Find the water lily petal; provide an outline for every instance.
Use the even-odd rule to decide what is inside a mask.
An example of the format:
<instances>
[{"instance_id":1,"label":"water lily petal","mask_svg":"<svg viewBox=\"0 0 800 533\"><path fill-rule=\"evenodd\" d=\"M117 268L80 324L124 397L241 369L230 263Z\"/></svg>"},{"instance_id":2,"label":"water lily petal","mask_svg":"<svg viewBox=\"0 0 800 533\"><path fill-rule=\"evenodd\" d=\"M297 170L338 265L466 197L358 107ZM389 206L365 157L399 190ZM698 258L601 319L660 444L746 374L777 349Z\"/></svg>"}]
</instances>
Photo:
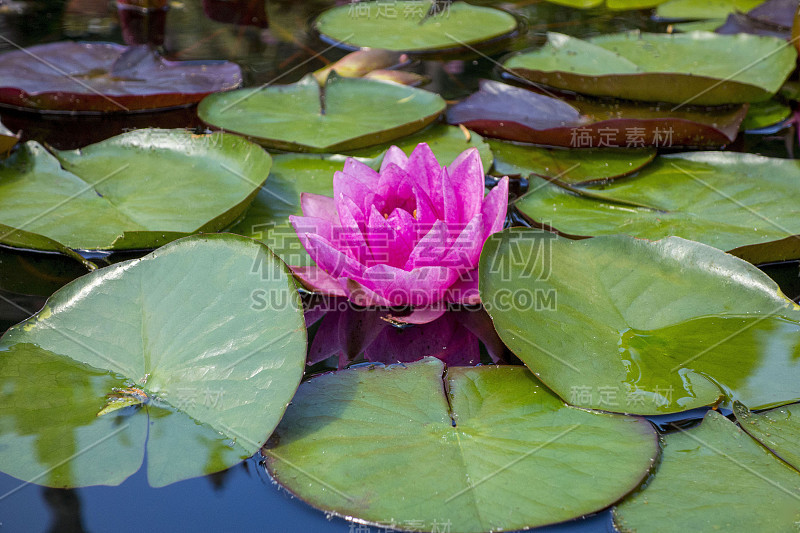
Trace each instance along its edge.
<instances>
[{"instance_id":1,"label":"water lily petal","mask_svg":"<svg viewBox=\"0 0 800 533\"><path fill-rule=\"evenodd\" d=\"M387 300L393 305L399 306L403 305L424 306L441 300L447 288L459 277L454 270L439 266L425 266L408 271L386 265L376 265L366 269L362 276L362 284Z\"/></svg>"},{"instance_id":2,"label":"water lily petal","mask_svg":"<svg viewBox=\"0 0 800 533\"><path fill-rule=\"evenodd\" d=\"M428 227L440 218L434 204L425 190L415 185L412 190L416 200L415 218L420 225Z\"/></svg>"},{"instance_id":3,"label":"water lily petal","mask_svg":"<svg viewBox=\"0 0 800 533\"><path fill-rule=\"evenodd\" d=\"M375 201L380 211L387 214L398 208L404 209L410 213L416 209L416 202L413 191L413 182L406 172L401 168L394 164L389 164L382 173L376 189L378 196Z\"/></svg>"},{"instance_id":4,"label":"water lily petal","mask_svg":"<svg viewBox=\"0 0 800 533\"><path fill-rule=\"evenodd\" d=\"M383 158L380 170L381 175L390 164L394 164L404 170L408 162L408 158L404 152L398 147L393 145L386 152Z\"/></svg>"},{"instance_id":5,"label":"water lily petal","mask_svg":"<svg viewBox=\"0 0 800 533\"><path fill-rule=\"evenodd\" d=\"M485 239L485 228L483 215L479 212L467 224L463 224L461 231L455 238L451 244L448 253L441 259L440 264L460 271L466 269L471 270L477 268L479 258Z\"/></svg>"},{"instance_id":6,"label":"water lily petal","mask_svg":"<svg viewBox=\"0 0 800 533\"><path fill-rule=\"evenodd\" d=\"M346 296L346 292L340 281L329 274L319 267L314 266L312 267L290 267L293 273L307 289L317 293L332 296Z\"/></svg>"},{"instance_id":7,"label":"water lily petal","mask_svg":"<svg viewBox=\"0 0 800 533\"><path fill-rule=\"evenodd\" d=\"M369 289L354 279L348 279L346 283L346 289L348 294L348 298L357 305L365 307L386 307L391 306L390 302L370 289Z\"/></svg>"},{"instance_id":8,"label":"water lily petal","mask_svg":"<svg viewBox=\"0 0 800 533\"><path fill-rule=\"evenodd\" d=\"M404 267L407 271L418 267L425 266L439 265L450 250L450 246L451 238L447 224L444 221L438 220L431 226L427 232L416 244L412 250Z\"/></svg>"},{"instance_id":9,"label":"water lily petal","mask_svg":"<svg viewBox=\"0 0 800 533\"><path fill-rule=\"evenodd\" d=\"M439 175L441 171L441 167L429 146L425 143L419 143L409 157L405 169L407 173L415 182L420 187L427 192L435 204L437 199L441 197L442 187Z\"/></svg>"},{"instance_id":10,"label":"water lily petal","mask_svg":"<svg viewBox=\"0 0 800 533\"><path fill-rule=\"evenodd\" d=\"M469 220L480 211L484 195L485 181L482 163L477 148L472 148L461 153L448 168L447 174L443 176L443 191L447 191L449 187L457 194L458 220L462 222ZM446 215L445 220L450 221ZM444 200L447 202L447 195Z\"/></svg>"},{"instance_id":11,"label":"water lily petal","mask_svg":"<svg viewBox=\"0 0 800 533\"><path fill-rule=\"evenodd\" d=\"M458 278L446 291L442 299L447 302L465 305L476 305L481 303L479 292L479 281L477 269L466 272L462 272Z\"/></svg>"},{"instance_id":12,"label":"water lily petal","mask_svg":"<svg viewBox=\"0 0 800 533\"><path fill-rule=\"evenodd\" d=\"M333 240L333 230L334 224L328 219L311 216L302 216L290 215L289 219L295 231L298 235L308 233L316 234L329 242Z\"/></svg>"},{"instance_id":13,"label":"water lily petal","mask_svg":"<svg viewBox=\"0 0 800 533\"><path fill-rule=\"evenodd\" d=\"M366 230L367 222L365 215L354 201L348 197L341 195L337 204L338 211L341 224L333 229L333 237L330 241L339 249L347 252L349 256L364 264L370 264L374 259L363 234Z\"/></svg>"},{"instance_id":14,"label":"water lily petal","mask_svg":"<svg viewBox=\"0 0 800 533\"><path fill-rule=\"evenodd\" d=\"M395 243L396 239L395 231L390 225L387 218L378 211L377 207L373 205L370 210L369 217L365 234L366 241L370 249L373 260L377 263L387 263L396 266L399 259L397 247Z\"/></svg>"},{"instance_id":15,"label":"water lily petal","mask_svg":"<svg viewBox=\"0 0 800 533\"><path fill-rule=\"evenodd\" d=\"M509 182L508 177L503 177L499 182L486 196L483 201L481 211L484 217L484 223L486 228L486 232L483 238L484 241L490 234L502 231L505 220L508 206L508 194Z\"/></svg>"},{"instance_id":16,"label":"water lily petal","mask_svg":"<svg viewBox=\"0 0 800 533\"><path fill-rule=\"evenodd\" d=\"M305 217L315 217L329 220L334 224L338 224L339 220L338 213L334 199L330 197L306 192L300 194L301 209Z\"/></svg>"},{"instance_id":17,"label":"water lily petal","mask_svg":"<svg viewBox=\"0 0 800 533\"><path fill-rule=\"evenodd\" d=\"M409 212L401 209L395 209L389 216L386 221L389 226L393 230L395 238L393 245L395 262L391 262L392 266L401 266L405 264L410 253L417 241L416 228L417 222Z\"/></svg>"},{"instance_id":18,"label":"water lily petal","mask_svg":"<svg viewBox=\"0 0 800 533\"><path fill-rule=\"evenodd\" d=\"M328 241L315 234L308 233L298 234L298 237L308 253L318 266L326 272L335 278L348 277L357 277L361 275L365 269L364 265L341 251L335 247Z\"/></svg>"}]
</instances>

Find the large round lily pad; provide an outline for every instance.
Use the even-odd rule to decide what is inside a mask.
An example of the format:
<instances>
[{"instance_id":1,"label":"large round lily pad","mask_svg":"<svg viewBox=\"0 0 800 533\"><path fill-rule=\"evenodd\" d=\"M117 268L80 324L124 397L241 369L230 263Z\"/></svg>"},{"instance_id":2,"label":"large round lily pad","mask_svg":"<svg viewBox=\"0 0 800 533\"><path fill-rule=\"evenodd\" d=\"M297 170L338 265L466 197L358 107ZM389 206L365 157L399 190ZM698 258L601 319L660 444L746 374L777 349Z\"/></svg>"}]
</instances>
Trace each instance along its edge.
<instances>
[{"instance_id":1,"label":"large round lily pad","mask_svg":"<svg viewBox=\"0 0 800 533\"><path fill-rule=\"evenodd\" d=\"M314 22L314 27L327 40L346 48L359 48L364 47L416 52L460 48L507 35L517 29L517 19L507 12L492 8L472 5L465 2L445 2L429 0L389 0L391 1L353 3L332 8L321 14Z\"/></svg>"},{"instance_id":2,"label":"large round lily pad","mask_svg":"<svg viewBox=\"0 0 800 533\"><path fill-rule=\"evenodd\" d=\"M746 407L740 403L735 403L734 412L739 423L746 432L769 449L784 461L800 471L800 404L794 404L771 410L757 413L753 413Z\"/></svg>"},{"instance_id":3,"label":"large round lily pad","mask_svg":"<svg viewBox=\"0 0 800 533\"><path fill-rule=\"evenodd\" d=\"M335 73L330 75L322 87L311 74L292 85L251 88L211 95L202 101L198 109L199 118L211 125L247 136L270 148L295 151L336 152L355 149L390 141L417 131L436 119L445 107L445 102L439 95L424 90L387 82L355 78L338 77Z\"/></svg>"},{"instance_id":4,"label":"large round lily pad","mask_svg":"<svg viewBox=\"0 0 800 533\"><path fill-rule=\"evenodd\" d=\"M621 235L573 241L540 230L516 228L489 237L484 247L479 268L481 298L502 340L544 383L571 404L589 408L649 415L678 412L717 403L722 394L759 409L800 400L800 307L788 300L766 274L744 261L706 245L674 237L652 242Z\"/></svg>"},{"instance_id":5,"label":"large round lily pad","mask_svg":"<svg viewBox=\"0 0 800 533\"><path fill-rule=\"evenodd\" d=\"M8 331L0 341L0 386L4 398L0 406L0 470L23 480L54 487L119 484L141 467L146 450L149 484L156 486L223 470L256 452L278 423L302 377L307 341L301 305L288 270L264 245L242 237L218 234L190 237L165 246L143 258L117 264L79 278L56 292L38 314ZM272 297L258 310L248 305L253 287L264 287ZM259 264L263 275L253 271Z\"/></svg>"},{"instance_id":6,"label":"large round lily pad","mask_svg":"<svg viewBox=\"0 0 800 533\"><path fill-rule=\"evenodd\" d=\"M800 195L800 163L792 160L729 152L701 152L663 156L634 176L614 181L609 186L566 187L560 182L532 181L529 195L517 203L518 208L532 220L549 225L566 234L574 236L590 236L624 234L651 239L676 236L701 242L732 253L751 262L759 263L800 258L800 219L796 200Z\"/></svg>"},{"instance_id":7,"label":"large round lily pad","mask_svg":"<svg viewBox=\"0 0 800 533\"><path fill-rule=\"evenodd\" d=\"M561 34L549 33L547 45L537 50L517 55L505 62L504 66L519 75L534 82L587 94L647 101L671 102L677 104L713 105L762 101L775 94L795 67L797 52L782 39L744 34L722 35L705 32L674 34L658 34L630 32L596 37L586 41Z\"/></svg>"},{"instance_id":8,"label":"large round lily pad","mask_svg":"<svg viewBox=\"0 0 800 533\"><path fill-rule=\"evenodd\" d=\"M280 484L319 509L369 522L400 525L414 520L418 531L437 531L438 524L450 523L450 530L464 533L521 529L563 521L605 508L638 485L658 454L654 429L643 419L591 412L567 407L522 367L450 367L445 373L442 362L429 357L417 363L388 367L355 368L317 377L301 385L286 414L265 448L268 470Z\"/></svg>"},{"instance_id":9,"label":"large round lily pad","mask_svg":"<svg viewBox=\"0 0 800 533\"><path fill-rule=\"evenodd\" d=\"M132 249L151 248L192 233L217 231L231 224L243 213L269 174L272 159L262 148L239 137L222 133L195 135L183 130L153 130L133 131L75 151L49 151L37 143L29 142L0 164L0 224L25 232L39 234L72 249ZM0 233L0 242L14 246L58 251L58 247L50 246L42 239L24 240L24 235L3 229Z\"/></svg>"},{"instance_id":10,"label":"large round lily pad","mask_svg":"<svg viewBox=\"0 0 800 533\"><path fill-rule=\"evenodd\" d=\"M56 42L13 51L0 55L0 104L31 109L76 112L124 112L165 108L196 103L209 93L234 89L242 84L241 67L229 61L195 61L177 62L165 60L147 46L127 47L112 43Z\"/></svg>"},{"instance_id":11,"label":"large round lily pad","mask_svg":"<svg viewBox=\"0 0 800 533\"><path fill-rule=\"evenodd\" d=\"M664 439L661 463L646 487L626 500L614 510L615 526L624 533L652 531L666 533L732 531L796 531L800 516L800 474L784 464L719 413L710 411L699 427L668 434Z\"/></svg>"}]
</instances>

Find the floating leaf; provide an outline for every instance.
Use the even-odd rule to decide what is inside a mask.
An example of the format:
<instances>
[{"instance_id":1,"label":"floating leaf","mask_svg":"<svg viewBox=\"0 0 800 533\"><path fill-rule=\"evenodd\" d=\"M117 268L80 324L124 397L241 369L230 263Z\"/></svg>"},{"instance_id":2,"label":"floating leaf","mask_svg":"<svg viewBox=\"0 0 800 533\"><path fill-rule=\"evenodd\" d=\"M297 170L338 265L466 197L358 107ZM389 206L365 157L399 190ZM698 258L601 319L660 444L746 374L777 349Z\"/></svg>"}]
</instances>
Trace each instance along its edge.
<instances>
[{"instance_id":1,"label":"floating leaf","mask_svg":"<svg viewBox=\"0 0 800 533\"><path fill-rule=\"evenodd\" d=\"M606 7L613 10L622 10L645 9L654 7L667 0L605 0ZM599 7L604 3L604 0L546 0L551 3L581 9L589 9Z\"/></svg>"},{"instance_id":2,"label":"floating leaf","mask_svg":"<svg viewBox=\"0 0 800 533\"><path fill-rule=\"evenodd\" d=\"M526 177L532 173L559 178L564 182L577 184L591 182L605 181L635 172L655 159L656 149L615 149L611 148L582 150L551 149L528 145L515 144L494 140L488 141L495 158L493 173L499 175L520 175Z\"/></svg>"},{"instance_id":3,"label":"floating leaf","mask_svg":"<svg viewBox=\"0 0 800 533\"><path fill-rule=\"evenodd\" d=\"M764 2L764 0L670 0L657 6L656 15L661 18L668 19L724 19L727 15L737 12L746 12L756 7Z\"/></svg>"},{"instance_id":4,"label":"floating leaf","mask_svg":"<svg viewBox=\"0 0 800 533\"><path fill-rule=\"evenodd\" d=\"M656 531L666 533L692 531L795 531L800 517L800 475L777 459L719 413L710 410L700 426L665 435L661 464L647 486L614 509L614 523L621 532Z\"/></svg>"},{"instance_id":5,"label":"floating leaf","mask_svg":"<svg viewBox=\"0 0 800 533\"><path fill-rule=\"evenodd\" d=\"M219 231L240 217L268 175L272 159L260 147L236 136L224 134L194 135L184 130L153 130L133 131L75 151L48 151L36 142L28 142L0 165L0 221L3 225L41 235L72 249L137 249L154 247L191 233ZM15 246L25 246L24 235L2 231L0 241ZM42 240L32 240L24 247L59 251Z\"/></svg>"},{"instance_id":6,"label":"floating leaf","mask_svg":"<svg viewBox=\"0 0 800 533\"><path fill-rule=\"evenodd\" d=\"M421 52L458 49L506 36L517 30L517 21L514 16L504 11L488 7L475 6L464 2L445 2L429 0L396 0L387 2L373 2L353 3L332 8L321 14L313 23L314 28L328 41L345 48L379 48L388 50Z\"/></svg>"},{"instance_id":7,"label":"floating leaf","mask_svg":"<svg viewBox=\"0 0 800 533\"><path fill-rule=\"evenodd\" d=\"M800 471L800 404L795 404L759 413L753 413L740 403L735 403L734 412L739 423L746 432L784 461Z\"/></svg>"},{"instance_id":8,"label":"floating leaf","mask_svg":"<svg viewBox=\"0 0 800 533\"><path fill-rule=\"evenodd\" d=\"M488 238L480 262L480 296L502 340L546 385L570 403L581 407L649 415L678 412L718 403L721 393L759 409L800 400L800 308L787 299L768 276L748 263L706 245L673 237L654 242L617 235L575 242L533 229L514 228Z\"/></svg>"},{"instance_id":9,"label":"floating leaf","mask_svg":"<svg viewBox=\"0 0 800 533\"><path fill-rule=\"evenodd\" d=\"M552 97L525 89L493 81L483 80L478 92L450 108L447 113L448 122L463 125L486 136L537 144L577 148L623 147L641 148L647 146L665 147L692 146L720 147L733 141L746 114L746 106L729 106L713 108L685 106L675 110L656 104L593 100L582 97Z\"/></svg>"},{"instance_id":10,"label":"floating leaf","mask_svg":"<svg viewBox=\"0 0 800 533\"><path fill-rule=\"evenodd\" d=\"M247 136L270 148L299 151L332 152L356 149L389 141L417 131L433 121L444 110L445 104L441 97L431 92L391 83L372 80L344 78L331 74L322 88L311 74L294 84L245 89L211 95L201 102L198 111L200 118L211 125Z\"/></svg>"},{"instance_id":11,"label":"floating leaf","mask_svg":"<svg viewBox=\"0 0 800 533\"><path fill-rule=\"evenodd\" d=\"M754 263L760 263L800 258L800 220L795 199L800 193L800 164L793 160L769 158L756 155L727 152L701 152L662 156L635 176L614 182L606 187L567 188L557 183L533 182L529 193L516 206L532 220L549 225L566 234L574 236L589 236L623 234L652 239L674 235L712 245Z\"/></svg>"},{"instance_id":12,"label":"floating leaf","mask_svg":"<svg viewBox=\"0 0 800 533\"><path fill-rule=\"evenodd\" d=\"M593 95L678 104L713 105L763 101L775 94L795 67L797 52L783 40L746 34L723 35L701 32L674 34L658 34L634 32L599 36L586 41L558 33L548 33L548 44L537 50L517 55L505 62L504 66L523 78L557 88Z\"/></svg>"},{"instance_id":13,"label":"floating leaf","mask_svg":"<svg viewBox=\"0 0 800 533\"><path fill-rule=\"evenodd\" d=\"M791 107L774 100L769 101L753 104L749 107L747 115L741 126L741 130L756 130L775 125L787 119L791 114Z\"/></svg>"},{"instance_id":14,"label":"floating leaf","mask_svg":"<svg viewBox=\"0 0 800 533\"><path fill-rule=\"evenodd\" d=\"M451 367L443 374L444 364L431 358L401 366L356 368L319 376L301 385L286 414L265 448L267 467L274 478L299 497L325 511L373 523L417 521L420 531L436 531L437 524L450 523L453 530L461 533L520 529L563 521L605 508L635 487L650 468L658 451L652 427L642 419L590 412L567 407L522 367Z\"/></svg>"},{"instance_id":15,"label":"floating leaf","mask_svg":"<svg viewBox=\"0 0 800 533\"><path fill-rule=\"evenodd\" d=\"M302 215L300 204L300 193L307 192L333 197L333 176L336 171L341 171L347 156L367 158L366 163L377 169L388 146L383 145L353 152L348 155L296 154L280 154L274 156L274 164L269 178L259 192L242 220L229 231L259 240L265 243L288 264L294 266L309 266L314 264L297 237L294 229L288 222L289 215ZM391 142L408 154L421 142L427 142L440 162L448 165L462 152L472 147L478 148L486 171L492 164L491 150L479 135L473 133L468 141L459 128L443 125L436 125L411 136Z\"/></svg>"},{"instance_id":16,"label":"floating leaf","mask_svg":"<svg viewBox=\"0 0 800 533\"><path fill-rule=\"evenodd\" d=\"M194 61L180 62L166 61L146 46L128 48L117 44L103 43L56 42L10 52L0 55L0 104L39 110L55 110L75 112L125 112L137 110L165 108L196 103L208 94L233 89L241 84L241 71L238 65L225 61Z\"/></svg>"},{"instance_id":17,"label":"floating leaf","mask_svg":"<svg viewBox=\"0 0 800 533\"><path fill-rule=\"evenodd\" d=\"M148 480L155 487L226 469L256 452L277 424L300 381L304 369L306 338L301 305L287 268L264 246L239 236L221 234L190 237L165 246L140 259L119 263L78 278L55 293L37 315L8 331L0 341L0 386L5 393L0 412L0 470L21 479L52 487L73 487L100 484L117 485L140 468L146 449ZM264 288L272 296L266 308L257 309L249 304L254 286ZM129 408L102 413L116 397L138 398ZM254 266L260 266L262 275L254 273Z\"/></svg>"}]
</instances>

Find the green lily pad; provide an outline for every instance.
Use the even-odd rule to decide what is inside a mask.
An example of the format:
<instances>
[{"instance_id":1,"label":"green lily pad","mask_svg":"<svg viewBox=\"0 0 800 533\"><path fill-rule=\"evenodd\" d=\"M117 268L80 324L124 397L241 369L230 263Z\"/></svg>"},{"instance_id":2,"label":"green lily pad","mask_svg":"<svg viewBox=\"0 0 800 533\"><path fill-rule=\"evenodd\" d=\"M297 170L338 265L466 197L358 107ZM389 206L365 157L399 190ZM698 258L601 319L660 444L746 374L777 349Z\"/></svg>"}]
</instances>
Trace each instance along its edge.
<instances>
[{"instance_id":1,"label":"green lily pad","mask_svg":"<svg viewBox=\"0 0 800 533\"><path fill-rule=\"evenodd\" d=\"M361 148L386 142L418 131L436 119L446 106L440 95L423 90L393 83L357 78L343 78L332 73L321 87L312 74L291 85L251 88L209 95L198 106L198 116L210 125L244 135L270 148L306 152L336 152Z\"/></svg>"},{"instance_id":2,"label":"green lily pad","mask_svg":"<svg viewBox=\"0 0 800 533\"><path fill-rule=\"evenodd\" d=\"M650 239L677 236L711 245L756 264L800 258L800 220L795 199L800 193L800 165L797 161L730 152L699 152L662 156L637 174L602 187L573 187L555 182L533 181L528 194L516 204L520 211L536 223L548 225L569 236L591 236L623 234Z\"/></svg>"},{"instance_id":3,"label":"green lily pad","mask_svg":"<svg viewBox=\"0 0 800 533\"><path fill-rule=\"evenodd\" d=\"M264 246L244 237L216 234L190 237L171 243L140 259L119 263L83 276L57 291L38 314L8 331L0 340L0 386L5 400L0 405L0 470L25 481L56 487L118 484L141 468L146 449L149 484L156 487L226 469L256 452L277 424L301 379L305 360L306 336L301 305L288 269ZM263 287L273 296L267 309L257 310L248 305L254 287ZM252 272L257 264L268 277Z\"/></svg>"},{"instance_id":4,"label":"green lily pad","mask_svg":"<svg viewBox=\"0 0 800 533\"><path fill-rule=\"evenodd\" d=\"M328 41L345 48L377 48L396 51L418 52L459 49L508 35L517 29L517 21L513 15L497 9L472 5L465 2L437 2L435 6L433 0L392 0L381 2L353 3L332 8L321 14L313 23L314 28Z\"/></svg>"},{"instance_id":5,"label":"green lily pad","mask_svg":"<svg viewBox=\"0 0 800 533\"><path fill-rule=\"evenodd\" d=\"M523 145L489 139L489 144L495 157L493 173L499 175L520 175L526 177L532 173L557 178L567 183L579 183L602 182L632 173L647 165L655 158L656 152L655 148L635 149L601 149L575 150L543 148L531 145Z\"/></svg>"},{"instance_id":6,"label":"green lily pad","mask_svg":"<svg viewBox=\"0 0 800 533\"><path fill-rule=\"evenodd\" d=\"M753 413L740 403L735 403L734 412L739 423L744 430L784 461L800 471L800 404L794 404L771 410L758 413Z\"/></svg>"},{"instance_id":7,"label":"green lily pad","mask_svg":"<svg viewBox=\"0 0 800 533\"><path fill-rule=\"evenodd\" d=\"M648 415L679 412L718 403L722 394L758 409L800 401L800 308L781 293L777 285L765 274L748 263L709 246L675 237L652 242L619 235L574 241L535 229L513 228L490 237L484 246L479 267L481 298L502 340L545 384L571 404L587 408Z\"/></svg>"},{"instance_id":8,"label":"green lily pad","mask_svg":"<svg viewBox=\"0 0 800 533\"><path fill-rule=\"evenodd\" d=\"M265 447L266 465L274 479L317 508L370 523L402 523L414 520L418 531L437 531L437 524L450 523L452 530L464 533L521 529L563 521L602 509L636 487L651 466L658 452L653 428L643 419L583 411L566 406L523 367L448 367L432 357L420 362L390 367L360 367L320 376L301 385L283 420Z\"/></svg>"},{"instance_id":9,"label":"green lily pad","mask_svg":"<svg viewBox=\"0 0 800 533\"><path fill-rule=\"evenodd\" d=\"M12 229L0 230L0 243L33 249L62 251L53 241L71 249L131 249L152 248L191 233L217 231L233 223L245 210L268 174L271 163L270 156L259 147L239 137L225 134L195 135L183 130L147 130L133 131L75 151L49 151L37 143L28 142L0 164L0 224ZM25 238L25 234L39 234L47 239Z\"/></svg>"},{"instance_id":10,"label":"green lily pad","mask_svg":"<svg viewBox=\"0 0 800 533\"><path fill-rule=\"evenodd\" d=\"M614 523L621 532L656 531L666 533L692 531L795 531L800 520L800 474L778 460L734 424L718 413L711 410L700 426L665 435L661 463L647 486L614 509Z\"/></svg>"},{"instance_id":11,"label":"green lily pad","mask_svg":"<svg viewBox=\"0 0 800 533\"><path fill-rule=\"evenodd\" d=\"M747 115L741 126L741 130L755 130L775 125L788 118L791 114L791 108L787 105L781 103L774 100L753 104L749 107Z\"/></svg>"},{"instance_id":12,"label":"green lily pad","mask_svg":"<svg viewBox=\"0 0 800 533\"><path fill-rule=\"evenodd\" d=\"M273 156L273 166L270 175L241 221L231 228L231 232L263 241L286 263L293 266L310 266L314 263L301 244L288 220L289 215L301 215L300 196L303 191L333 197L333 176L336 171L342 171L346 157L358 157L375 169L379 168L387 145L352 152L348 156L337 154L280 154ZM486 171L492 166L492 154L488 144L477 134L471 133L469 141L458 127L437 124L418 133L392 142L409 155L420 141L428 143L441 164L449 165L464 150L474 147L478 148Z\"/></svg>"},{"instance_id":13,"label":"green lily pad","mask_svg":"<svg viewBox=\"0 0 800 533\"><path fill-rule=\"evenodd\" d=\"M764 0L670 0L657 6L656 17L667 19L724 19L730 14L737 12L746 12L756 7L764 2Z\"/></svg>"},{"instance_id":14,"label":"green lily pad","mask_svg":"<svg viewBox=\"0 0 800 533\"><path fill-rule=\"evenodd\" d=\"M775 94L795 67L797 52L782 39L744 34L722 35L703 32L672 34L655 34L635 31L595 37L586 41L558 33L548 33L548 43L540 49L514 56L503 65L519 76L534 82L586 94L646 101L668 102L678 104L715 105L763 101Z\"/></svg>"}]
</instances>

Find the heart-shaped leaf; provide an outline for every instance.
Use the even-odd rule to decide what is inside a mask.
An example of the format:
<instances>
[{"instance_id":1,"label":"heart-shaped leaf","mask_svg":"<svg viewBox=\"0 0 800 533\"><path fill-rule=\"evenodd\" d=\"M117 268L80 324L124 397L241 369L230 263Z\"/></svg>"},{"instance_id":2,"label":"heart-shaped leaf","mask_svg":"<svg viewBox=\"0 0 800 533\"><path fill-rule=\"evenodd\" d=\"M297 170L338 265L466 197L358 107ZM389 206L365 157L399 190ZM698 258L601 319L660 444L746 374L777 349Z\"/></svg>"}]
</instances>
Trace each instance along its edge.
<instances>
[{"instance_id":1,"label":"heart-shaped leaf","mask_svg":"<svg viewBox=\"0 0 800 533\"><path fill-rule=\"evenodd\" d=\"M353 3L332 8L321 14L315 21L313 25L323 38L344 48L377 48L398 51L421 52L464 48L476 44L509 35L517 29L517 19L507 12L492 8L472 5L465 2L442 2L438 0L393 0L386 2L373 2Z\"/></svg>"},{"instance_id":2,"label":"heart-shaped leaf","mask_svg":"<svg viewBox=\"0 0 800 533\"><path fill-rule=\"evenodd\" d=\"M462 124L486 136L537 144L578 148L624 147L628 148L694 146L722 146L734 141L747 111L745 106L728 106L712 108L689 106L673 109L656 104L646 104L622 101L601 101L578 96L555 95L551 96L494 81L482 80L479 91L448 109L447 118L449 123Z\"/></svg>"},{"instance_id":3,"label":"heart-shaped leaf","mask_svg":"<svg viewBox=\"0 0 800 533\"><path fill-rule=\"evenodd\" d=\"M210 93L234 89L241 84L241 70L238 65L227 61L202 61L180 62L166 61L145 45L128 48L114 43L56 42L10 52L0 55L0 104L32 109L77 112L128 112L138 110L165 108L195 103Z\"/></svg>"},{"instance_id":4,"label":"heart-shaped leaf","mask_svg":"<svg viewBox=\"0 0 800 533\"><path fill-rule=\"evenodd\" d=\"M800 400L800 307L786 298L768 276L748 263L709 246L675 237L652 242L619 235L574 241L534 229L512 228L487 239L479 265L481 298L502 340L545 384L571 404L588 408L649 415L678 412L718 403L722 394L758 409Z\"/></svg>"},{"instance_id":5,"label":"heart-shaped leaf","mask_svg":"<svg viewBox=\"0 0 800 533\"><path fill-rule=\"evenodd\" d=\"M444 109L445 103L439 95L423 90L387 82L354 78L346 78L331 74L321 87L312 74L307 76L295 84L244 89L211 95L202 101L198 109L199 117L208 124L247 136L268 147L291 151L336 152L355 149L390 141L417 131L433 121Z\"/></svg>"},{"instance_id":6,"label":"heart-shaped leaf","mask_svg":"<svg viewBox=\"0 0 800 533\"><path fill-rule=\"evenodd\" d=\"M800 404L794 404L771 410L758 413L753 413L738 401L734 406L734 412L739 423L744 430L784 461L800 471Z\"/></svg>"},{"instance_id":7,"label":"heart-shaped leaf","mask_svg":"<svg viewBox=\"0 0 800 533\"><path fill-rule=\"evenodd\" d=\"M663 156L634 176L615 181L607 186L567 187L556 182L533 181L530 192L515 205L528 217L572 236L590 236L624 234L651 239L657 239L673 235L701 242L730 252L753 263L760 263L800 258L800 219L795 199L800 195L800 164L792 160L761 157L757 155L728 152L702 152Z\"/></svg>"},{"instance_id":8,"label":"heart-shaped leaf","mask_svg":"<svg viewBox=\"0 0 800 533\"><path fill-rule=\"evenodd\" d=\"M591 412L567 407L522 367L450 367L445 374L442 362L429 358L416 363L390 367L375 366L355 368L317 377L302 385L265 449L268 471L282 485L317 508L371 523L401 524L414 519L417 531L434 531L444 523L462 533L521 529L563 521L602 509L637 486L658 454L653 428L643 419Z\"/></svg>"},{"instance_id":9,"label":"heart-shaped leaf","mask_svg":"<svg viewBox=\"0 0 800 533\"><path fill-rule=\"evenodd\" d=\"M516 55L505 62L504 66L523 78L557 88L587 94L656 102L668 102L677 104L714 105L763 101L775 94L795 67L797 52L783 40L746 34L723 35L701 32L682 34L655 34L635 32L599 36L585 41L562 34L548 33L548 43L540 49Z\"/></svg>"},{"instance_id":10,"label":"heart-shaped leaf","mask_svg":"<svg viewBox=\"0 0 800 533\"><path fill-rule=\"evenodd\" d=\"M191 233L223 229L240 217L268 175L271 164L270 156L258 146L239 137L225 134L194 135L184 130L153 130L133 131L75 151L48 151L38 143L28 142L0 165L0 224L29 233L37 233L73 249L132 249L151 248ZM0 232L0 242L15 246L24 246L25 240L9 230ZM39 239L27 241L27 248L53 250L58 249Z\"/></svg>"},{"instance_id":11,"label":"heart-shaped leaf","mask_svg":"<svg viewBox=\"0 0 800 533\"><path fill-rule=\"evenodd\" d=\"M581 150L549 149L531 145L524 145L494 140L488 141L495 158L493 172L497 175L518 175L526 177L533 173L557 178L566 183L584 184L595 182L606 182L611 179L632 173L647 165L655 158L656 150L651 148L637 149L618 149L608 148Z\"/></svg>"},{"instance_id":12,"label":"heart-shaped leaf","mask_svg":"<svg viewBox=\"0 0 800 533\"><path fill-rule=\"evenodd\" d=\"M800 517L800 474L785 465L719 413L710 410L700 426L665 435L661 463L646 487L614 509L614 523L620 532L645 531L657 531L665 533L692 531L795 531Z\"/></svg>"},{"instance_id":13,"label":"heart-shaped leaf","mask_svg":"<svg viewBox=\"0 0 800 533\"><path fill-rule=\"evenodd\" d=\"M23 480L53 487L70 487L100 484L117 485L140 468L146 449L148 478L153 487L223 470L256 452L278 423L303 374L306 338L301 305L293 281L285 266L263 245L236 235L217 234L190 237L165 246L143 258L113 265L75 280L56 292L37 315L8 331L0 341L0 384L5 398L0 407L0 470ZM254 286L267 290L267 307L248 306Z\"/></svg>"}]
</instances>

